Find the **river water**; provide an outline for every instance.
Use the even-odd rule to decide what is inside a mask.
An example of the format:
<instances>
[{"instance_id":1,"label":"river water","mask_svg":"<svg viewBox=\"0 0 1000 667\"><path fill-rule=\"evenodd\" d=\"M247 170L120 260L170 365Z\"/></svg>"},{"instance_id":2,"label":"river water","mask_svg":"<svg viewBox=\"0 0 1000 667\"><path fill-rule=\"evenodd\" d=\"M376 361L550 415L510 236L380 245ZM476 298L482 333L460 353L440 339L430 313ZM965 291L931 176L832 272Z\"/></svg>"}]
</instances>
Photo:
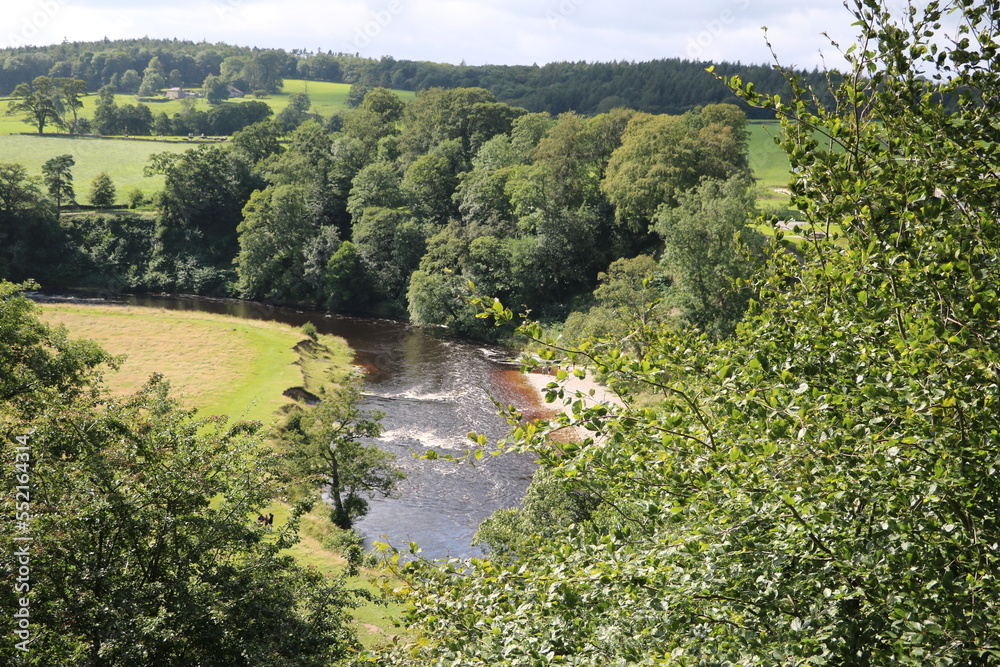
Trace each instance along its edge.
<instances>
[{"instance_id":1,"label":"river water","mask_svg":"<svg viewBox=\"0 0 1000 667\"><path fill-rule=\"evenodd\" d=\"M449 339L444 331L422 329L394 321L350 317L268 306L250 302L174 296L125 296L113 300L132 305L219 313L252 319L274 320L296 326L312 321L319 332L343 337L355 352L355 362L366 370L366 406L384 411L383 434L374 444L397 455L397 464L409 475L399 486L398 497L370 499L370 512L355 525L371 546L376 539L401 548L411 541L417 542L426 558L482 556L482 551L470 543L479 523L497 509L518 506L535 468L532 456L508 454L486 457L471 464L416 458L432 449L442 454L463 455L471 446L467 433L482 433L493 442L507 434L510 426L498 415L492 399L519 407L528 416L540 416L537 396L510 361L511 351L499 347L471 344Z\"/></svg>"}]
</instances>

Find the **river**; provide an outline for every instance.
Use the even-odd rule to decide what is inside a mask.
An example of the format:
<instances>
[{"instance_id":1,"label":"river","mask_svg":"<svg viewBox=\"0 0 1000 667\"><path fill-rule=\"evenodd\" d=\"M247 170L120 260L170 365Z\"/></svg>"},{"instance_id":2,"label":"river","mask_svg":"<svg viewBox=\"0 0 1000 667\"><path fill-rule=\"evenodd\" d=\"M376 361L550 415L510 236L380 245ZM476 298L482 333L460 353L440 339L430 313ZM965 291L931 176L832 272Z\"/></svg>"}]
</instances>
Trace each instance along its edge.
<instances>
[{"instance_id":1,"label":"river","mask_svg":"<svg viewBox=\"0 0 1000 667\"><path fill-rule=\"evenodd\" d=\"M370 547L376 539L401 548L416 541L426 558L469 557L482 555L482 551L470 543L480 522L497 509L517 506L535 469L533 457L525 455L486 456L472 464L417 458L432 449L443 454L463 455L471 446L467 433L482 433L494 442L504 436L510 428L498 414L491 397L505 404L515 404L528 415L540 416L537 396L510 361L511 351L495 346L471 344L450 339L445 331L423 329L395 321L350 317L278 307L243 301L176 296L124 296L109 300L139 306L210 312L247 318L279 321L296 327L311 321L319 332L344 337L355 353L355 363L366 369L366 407L384 411L383 434L375 444L397 455L397 463L408 475L399 486L398 497L370 499L370 512L355 525Z\"/></svg>"}]
</instances>

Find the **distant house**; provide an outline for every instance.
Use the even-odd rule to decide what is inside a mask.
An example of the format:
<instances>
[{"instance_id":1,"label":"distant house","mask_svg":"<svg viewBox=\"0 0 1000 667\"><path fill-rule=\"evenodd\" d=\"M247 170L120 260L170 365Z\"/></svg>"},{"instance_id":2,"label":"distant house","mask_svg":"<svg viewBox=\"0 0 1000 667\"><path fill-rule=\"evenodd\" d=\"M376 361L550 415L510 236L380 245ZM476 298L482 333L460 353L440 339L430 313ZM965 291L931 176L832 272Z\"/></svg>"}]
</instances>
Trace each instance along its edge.
<instances>
[{"instance_id":1,"label":"distant house","mask_svg":"<svg viewBox=\"0 0 1000 667\"><path fill-rule=\"evenodd\" d=\"M237 97L243 97L244 93L231 84L228 84L228 92L230 98Z\"/></svg>"},{"instance_id":2,"label":"distant house","mask_svg":"<svg viewBox=\"0 0 1000 667\"><path fill-rule=\"evenodd\" d=\"M179 87L174 87L166 90L165 94L168 99L181 99L189 96L192 94Z\"/></svg>"}]
</instances>

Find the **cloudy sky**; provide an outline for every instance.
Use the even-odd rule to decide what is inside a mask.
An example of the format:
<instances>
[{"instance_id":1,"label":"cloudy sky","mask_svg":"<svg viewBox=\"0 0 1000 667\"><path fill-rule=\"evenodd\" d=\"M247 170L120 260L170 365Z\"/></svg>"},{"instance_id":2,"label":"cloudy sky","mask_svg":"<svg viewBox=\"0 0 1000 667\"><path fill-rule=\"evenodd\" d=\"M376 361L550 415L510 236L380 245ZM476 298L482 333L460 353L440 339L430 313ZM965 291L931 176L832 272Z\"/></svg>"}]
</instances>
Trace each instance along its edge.
<instances>
[{"instance_id":1,"label":"cloudy sky","mask_svg":"<svg viewBox=\"0 0 1000 667\"><path fill-rule=\"evenodd\" d=\"M273 48L355 52L368 56L471 64L541 64L554 61L643 61L670 57L750 63L771 63L762 27L767 25L769 38L783 64L809 68L822 64L820 52L830 65L837 57L823 31L846 47L853 40L852 18L839 0L687 0L329 0L43 0L13 0L0 15L0 45L47 44L69 41L143 37L174 38Z\"/></svg>"}]
</instances>

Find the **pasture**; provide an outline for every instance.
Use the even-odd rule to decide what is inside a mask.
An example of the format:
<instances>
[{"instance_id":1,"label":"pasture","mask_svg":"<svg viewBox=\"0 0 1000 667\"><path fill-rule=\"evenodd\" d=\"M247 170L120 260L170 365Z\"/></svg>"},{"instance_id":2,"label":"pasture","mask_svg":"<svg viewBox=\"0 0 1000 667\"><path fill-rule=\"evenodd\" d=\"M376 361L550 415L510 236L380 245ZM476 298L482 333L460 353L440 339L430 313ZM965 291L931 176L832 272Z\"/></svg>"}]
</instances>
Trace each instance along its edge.
<instances>
[{"instance_id":1,"label":"pasture","mask_svg":"<svg viewBox=\"0 0 1000 667\"><path fill-rule=\"evenodd\" d=\"M91 181L101 171L108 172L117 190L117 198L121 203L125 191L136 186L148 197L163 187L164 176L144 177L143 170L150 154L160 152L181 152L193 147L189 144L160 141L138 141L84 137L5 135L0 134L0 162L23 164L30 175L40 176L43 163L56 155L69 154L73 156L75 164L72 170L77 201L85 204L89 193Z\"/></svg>"},{"instance_id":2,"label":"pasture","mask_svg":"<svg viewBox=\"0 0 1000 667\"><path fill-rule=\"evenodd\" d=\"M221 414L270 422L278 408L289 400L281 394L288 387L307 385L306 369L315 393L320 386L346 379L350 374L352 353L344 340L330 336L320 337L330 352L322 360L326 367L318 373L310 359L304 359L291 348L306 337L300 332L284 324L187 311L172 311L141 307L59 304L44 304L42 315L51 324L65 325L73 336L95 340L111 354L128 356L119 371L107 373L106 380L111 391L125 393L137 390L153 371L164 372L174 392L187 405L196 406L202 414Z\"/></svg>"},{"instance_id":3,"label":"pasture","mask_svg":"<svg viewBox=\"0 0 1000 667\"><path fill-rule=\"evenodd\" d=\"M347 109L346 102L351 84L285 79L283 91L260 99L271 107L276 115L287 106L291 94L304 93L308 95L312 104L310 111L325 117L337 112ZM143 101L155 116L162 112L169 117L182 112L186 105L193 105L194 109L207 112L213 107L203 98L191 98L184 100ZM33 132L34 128L16 116L0 115L0 135L4 134ZM82 98L85 106L78 112L80 117L93 118L97 102L97 94L92 92ZM137 98L130 94L119 94L115 96L117 106L122 106L137 103ZM411 101L416 95L411 91L395 90L396 94L405 101ZM248 95L241 98L234 98L221 104L239 104L256 98ZM0 114L5 112L9 98L1 98L0 103ZM58 128L47 125L46 132L59 132ZM187 89L194 90L194 86Z\"/></svg>"}]
</instances>

